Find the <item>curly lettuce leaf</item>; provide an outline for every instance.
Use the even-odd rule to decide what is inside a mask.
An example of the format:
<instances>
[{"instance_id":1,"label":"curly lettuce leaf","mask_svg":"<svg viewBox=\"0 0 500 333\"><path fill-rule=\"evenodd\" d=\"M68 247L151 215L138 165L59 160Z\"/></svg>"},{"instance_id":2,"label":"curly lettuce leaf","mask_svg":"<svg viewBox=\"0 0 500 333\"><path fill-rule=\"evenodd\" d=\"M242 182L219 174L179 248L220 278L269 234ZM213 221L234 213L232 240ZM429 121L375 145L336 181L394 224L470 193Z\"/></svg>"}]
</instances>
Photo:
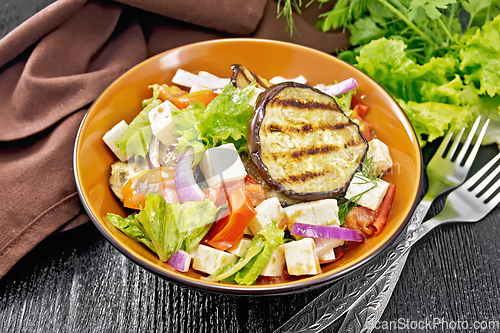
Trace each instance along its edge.
<instances>
[{"instance_id":1,"label":"curly lettuce leaf","mask_svg":"<svg viewBox=\"0 0 500 333\"><path fill-rule=\"evenodd\" d=\"M219 210L215 205L212 200L206 198L200 201L188 201L184 202L181 206L181 214L178 220L176 221L178 230L181 232L190 232L198 228L203 227L208 224L214 222L214 217Z\"/></svg>"},{"instance_id":2,"label":"curly lettuce leaf","mask_svg":"<svg viewBox=\"0 0 500 333\"><path fill-rule=\"evenodd\" d=\"M284 243L284 231L278 227L278 223L275 220L268 224L258 233L254 236L249 246L241 258L235 263L224 266L212 274L209 279L213 281L221 281L229 283L237 283L243 285L251 285L256 281L262 270L270 259L272 254L280 245Z\"/></svg>"},{"instance_id":3,"label":"curly lettuce leaf","mask_svg":"<svg viewBox=\"0 0 500 333\"><path fill-rule=\"evenodd\" d=\"M137 214L137 218L152 241L160 260L166 262L170 257L174 253L180 249L184 238L182 234L178 230L176 221L180 218L181 212L180 204L167 204L163 197L153 192L147 195L144 208Z\"/></svg>"},{"instance_id":4,"label":"curly lettuce leaf","mask_svg":"<svg viewBox=\"0 0 500 333\"><path fill-rule=\"evenodd\" d=\"M132 121L125 131L121 139L115 142L116 147L120 148L122 154L140 156L145 159L153 135L148 117L148 113L154 108L163 102L158 98L159 94L159 89L155 86L150 86L153 90L153 95L151 98L147 99L142 102L143 109Z\"/></svg>"},{"instance_id":5,"label":"curly lettuce leaf","mask_svg":"<svg viewBox=\"0 0 500 333\"><path fill-rule=\"evenodd\" d=\"M203 150L228 143L233 143L238 151L240 153L247 150L246 136L247 132L247 124L253 112L253 107L249 103L249 98L254 90L254 86L252 85L240 90L229 83L219 95L212 100L206 107L202 104L198 103L192 103L188 108L174 112L172 118L176 124L174 133L178 138L177 150L181 153L188 147L194 147L195 157L195 164L202 157L197 154Z\"/></svg>"},{"instance_id":6,"label":"curly lettuce leaf","mask_svg":"<svg viewBox=\"0 0 500 333\"><path fill-rule=\"evenodd\" d=\"M182 248L189 251L197 245L208 231L215 216L219 209L216 207L210 199L205 199L201 201L189 201L182 204L176 203L168 203L158 194L153 192L148 194L145 201L145 205L135 217L142 227L146 236L151 240L153 246L161 261L167 262L172 254Z\"/></svg>"},{"instance_id":7,"label":"curly lettuce leaf","mask_svg":"<svg viewBox=\"0 0 500 333\"><path fill-rule=\"evenodd\" d=\"M352 114L351 105L352 100L352 96L356 94L356 89L353 89L349 91L344 93L337 96L332 96L336 101L339 106L346 115L349 116Z\"/></svg>"},{"instance_id":8,"label":"curly lettuce leaf","mask_svg":"<svg viewBox=\"0 0 500 333\"><path fill-rule=\"evenodd\" d=\"M479 95L486 94L492 97L500 92L500 16L498 16L490 22L486 23L482 28L477 30L473 35L463 35L461 42L465 45L459 52L461 61L460 64L460 70L465 74L465 83L472 83L479 87Z\"/></svg>"},{"instance_id":9,"label":"curly lettuce leaf","mask_svg":"<svg viewBox=\"0 0 500 333\"><path fill-rule=\"evenodd\" d=\"M411 101L405 103L402 99L397 101L408 117L414 128L421 146L425 145L425 141L431 142L437 138L444 136L448 128L453 130L460 129L468 124L472 119L472 112L468 106L459 106L436 102L429 102L419 103Z\"/></svg>"},{"instance_id":10,"label":"curly lettuce leaf","mask_svg":"<svg viewBox=\"0 0 500 333\"><path fill-rule=\"evenodd\" d=\"M259 235L265 237L265 244L263 250L256 256L241 270L235 275L235 280L238 284L249 285L254 284L260 274L260 273L271 257L273 252L282 244L284 243L284 230L280 229L277 222L273 221L265 226L258 234Z\"/></svg>"},{"instance_id":11,"label":"curly lettuce leaf","mask_svg":"<svg viewBox=\"0 0 500 333\"><path fill-rule=\"evenodd\" d=\"M176 148L181 156L189 147L193 147L194 158L192 166L198 165L205 151L205 146L196 125L198 121L198 115L205 111L205 106L200 103L192 103L188 108L176 111L172 113L172 120L176 123L173 134L176 136L177 140Z\"/></svg>"},{"instance_id":12,"label":"curly lettuce leaf","mask_svg":"<svg viewBox=\"0 0 500 333\"><path fill-rule=\"evenodd\" d=\"M107 213L106 217L108 221L125 234L131 238L145 245L152 251L156 253L156 251L152 241L146 233L143 227L139 221L135 217L135 213L128 216L124 218L119 215L111 213Z\"/></svg>"},{"instance_id":13,"label":"curly lettuce leaf","mask_svg":"<svg viewBox=\"0 0 500 333\"><path fill-rule=\"evenodd\" d=\"M409 58L405 52L406 44L401 40L390 40L382 38L365 45L360 51L356 66L380 83L398 102L409 118L417 134L421 146L442 136L450 129L455 130L468 125L479 115L495 119L499 108L492 108L493 103L488 99L498 96L500 86L500 69L496 69L500 56L494 59L481 58L472 52L478 48L477 41L469 43L470 47L462 50L452 50L445 57L432 58L423 65L419 65ZM492 121L487 133L489 140L500 137L495 133L500 132L497 122ZM468 35L463 40L473 40L481 37L477 33ZM493 24L500 21L500 17L498 21L492 22L491 27L495 27L497 35L500 30L500 26ZM487 36L497 36L490 30L486 29ZM482 47L492 48L485 42ZM494 54L495 50L490 50L488 54ZM472 58L479 60L474 63ZM478 52L484 55L485 51ZM460 70L464 69L465 73Z\"/></svg>"}]
</instances>

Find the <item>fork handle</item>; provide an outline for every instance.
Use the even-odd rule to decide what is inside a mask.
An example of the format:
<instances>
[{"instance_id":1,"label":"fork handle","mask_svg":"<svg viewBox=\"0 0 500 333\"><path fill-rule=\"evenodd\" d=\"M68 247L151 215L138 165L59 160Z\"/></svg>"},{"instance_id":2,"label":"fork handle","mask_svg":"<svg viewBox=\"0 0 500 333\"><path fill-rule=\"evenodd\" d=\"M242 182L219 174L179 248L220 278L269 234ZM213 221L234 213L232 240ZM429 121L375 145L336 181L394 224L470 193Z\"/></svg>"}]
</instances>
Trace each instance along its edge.
<instances>
[{"instance_id":1,"label":"fork handle","mask_svg":"<svg viewBox=\"0 0 500 333\"><path fill-rule=\"evenodd\" d=\"M363 295L379 280L384 273L394 265L394 263L406 253L416 241L431 230L421 229L421 224L430 206L429 200L423 200L416 208L408 224L407 231L405 235L401 237L375 260L371 263L363 267L348 274L341 280L330 287L281 326L274 332L320 332L331 324L341 316Z\"/></svg>"}]
</instances>

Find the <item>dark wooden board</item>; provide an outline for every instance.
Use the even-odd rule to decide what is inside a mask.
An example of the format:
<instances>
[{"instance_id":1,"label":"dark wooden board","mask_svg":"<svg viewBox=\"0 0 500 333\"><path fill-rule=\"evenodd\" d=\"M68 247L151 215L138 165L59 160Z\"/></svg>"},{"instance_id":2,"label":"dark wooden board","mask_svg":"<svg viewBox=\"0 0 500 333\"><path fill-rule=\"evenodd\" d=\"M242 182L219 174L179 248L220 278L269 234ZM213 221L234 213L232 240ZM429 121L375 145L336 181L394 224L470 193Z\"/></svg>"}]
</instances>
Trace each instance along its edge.
<instances>
[{"instance_id":1,"label":"dark wooden board","mask_svg":"<svg viewBox=\"0 0 500 333\"><path fill-rule=\"evenodd\" d=\"M18 263L0 282L0 332L260 332L271 332L318 295L325 287L299 294L268 297L246 297L216 294L181 287L164 280L139 267L126 258L104 239L90 222L74 230L50 236ZM471 332L475 322L485 325L500 321L500 246L500 209L498 208L480 223L449 225L433 231L413 248L380 324L394 322L398 324L397 332L416 332L411 326L423 322L442 323L420 331L443 332L460 322L467 322ZM0 36L3 36L32 15L49 4L52 0L0 0ZM488 147L481 152L482 159L478 165L489 158L497 151L495 147ZM341 325L338 321L327 330L333 332ZM482 332L496 332L491 326ZM432 214L439 210L433 206ZM388 331L381 329L375 332Z\"/></svg>"}]
</instances>

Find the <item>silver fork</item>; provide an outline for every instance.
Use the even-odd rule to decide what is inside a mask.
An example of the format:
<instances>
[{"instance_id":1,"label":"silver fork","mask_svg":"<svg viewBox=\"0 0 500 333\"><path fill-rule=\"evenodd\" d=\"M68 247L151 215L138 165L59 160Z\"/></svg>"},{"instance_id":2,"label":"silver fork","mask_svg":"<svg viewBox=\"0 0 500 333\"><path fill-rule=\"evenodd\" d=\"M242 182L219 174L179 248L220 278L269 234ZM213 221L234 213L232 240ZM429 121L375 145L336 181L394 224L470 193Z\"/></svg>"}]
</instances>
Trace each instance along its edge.
<instances>
[{"instance_id":1,"label":"silver fork","mask_svg":"<svg viewBox=\"0 0 500 333\"><path fill-rule=\"evenodd\" d=\"M480 122L480 116L475 122L469 134L456 159L452 161L464 131L464 128L459 132L447 154L443 156L449 144L454 133L449 131L427 166L428 185L428 191L415 211L413 216L419 216L409 228L408 232L418 227L428 211L432 203L437 197L460 184L465 180L479 148L489 123L489 118L484 124L477 140L469 156L463 165L462 164L473 137L476 132ZM370 333L372 328L378 322L384 311L396 285L409 253L407 252L385 272L381 278L350 308L339 331L348 331L353 333L362 331L366 333Z\"/></svg>"},{"instance_id":2,"label":"silver fork","mask_svg":"<svg viewBox=\"0 0 500 333\"><path fill-rule=\"evenodd\" d=\"M423 223L420 227L414 229L412 233L408 234L406 239L400 242L396 247L393 254L397 264L399 258L403 258L408 251L416 242L422 238L437 226L454 222L476 222L482 219L500 203L500 166L499 162L500 158L500 152L473 176L463 184L451 192L447 197L444 208L439 214ZM348 315L338 332L371 332L380 318L379 313L376 312L366 318L359 318L365 315L351 317L351 322L346 325ZM384 294L383 289L380 294Z\"/></svg>"},{"instance_id":3,"label":"silver fork","mask_svg":"<svg viewBox=\"0 0 500 333\"><path fill-rule=\"evenodd\" d=\"M387 250L375 262L359 270L347 274L341 281L334 284L275 331L276 332L320 332L340 317L357 302L366 303L369 299L362 297L384 274L387 270L391 270L395 274L385 276L389 278L395 278L394 286L407 257L406 253L397 261L389 256L391 252ZM444 153L449 145L453 132L448 132L436 153L428 164L427 169L429 181L429 189L421 202L416 208L409 222L407 234L411 233L419 227L435 198L440 194L458 185L464 181L480 146L486 130L489 120L484 124L476 142L464 165L461 165L480 122L480 116L475 122L457 158L452 162L453 157L459 145L464 129L459 132L447 154L444 158ZM384 283L383 291L387 292L387 288ZM381 288L375 288L376 292Z\"/></svg>"}]
</instances>

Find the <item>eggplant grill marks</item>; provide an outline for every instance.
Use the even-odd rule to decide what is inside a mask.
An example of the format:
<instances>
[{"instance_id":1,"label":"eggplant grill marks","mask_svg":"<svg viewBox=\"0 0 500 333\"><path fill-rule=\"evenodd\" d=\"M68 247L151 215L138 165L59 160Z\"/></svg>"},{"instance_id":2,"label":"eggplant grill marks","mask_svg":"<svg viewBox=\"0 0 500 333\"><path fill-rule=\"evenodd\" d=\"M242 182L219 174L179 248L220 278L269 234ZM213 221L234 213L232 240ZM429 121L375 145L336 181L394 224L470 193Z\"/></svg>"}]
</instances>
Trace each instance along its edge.
<instances>
[{"instance_id":1,"label":"eggplant grill marks","mask_svg":"<svg viewBox=\"0 0 500 333\"><path fill-rule=\"evenodd\" d=\"M365 140L361 135L358 128L340 109L333 98L309 88L301 87L285 87L269 100L265 108L265 115L262 122L259 133L261 141L261 159L266 166L272 179L280 184L289 195L300 195L317 192L332 192L344 191L365 155L368 146Z\"/></svg>"}]
</instances>

